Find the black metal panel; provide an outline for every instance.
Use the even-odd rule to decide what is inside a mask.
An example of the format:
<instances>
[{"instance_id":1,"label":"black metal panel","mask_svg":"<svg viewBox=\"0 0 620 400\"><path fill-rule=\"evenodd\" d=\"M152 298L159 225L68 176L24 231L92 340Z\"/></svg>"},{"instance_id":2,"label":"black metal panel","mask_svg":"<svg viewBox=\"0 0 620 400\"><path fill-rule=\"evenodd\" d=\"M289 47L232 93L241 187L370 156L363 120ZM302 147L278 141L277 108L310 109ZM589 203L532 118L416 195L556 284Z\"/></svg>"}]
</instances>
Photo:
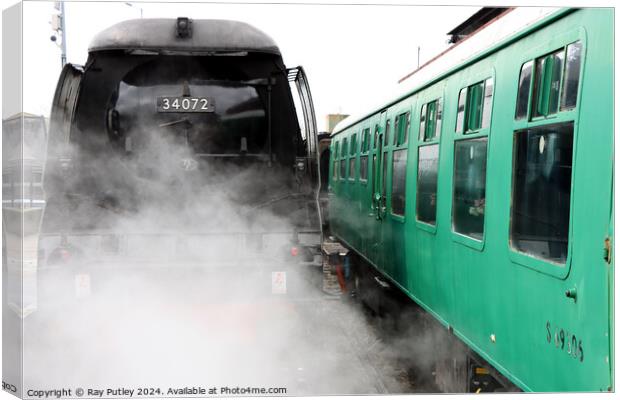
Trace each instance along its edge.
<instances>
[{"instance_id":1,"label":"black metal panel","mask_svg":"<svg viewBox=\"0 0 620 400\"><path fill-rule=\"evenodd\" d=\"M263 32L244 22L224 20L205 20L201 19L191 20L191 35L183 36L178 36L176 19L135 19L121 22L99 33L90 43L89 52L94 52L108 50L131 50L147 52L156 52L160 54L179 53L190 53L194 54L220 52L228 53L241 52L255 52L281 55L274 40Z\"/></svg>"}]
</instances>

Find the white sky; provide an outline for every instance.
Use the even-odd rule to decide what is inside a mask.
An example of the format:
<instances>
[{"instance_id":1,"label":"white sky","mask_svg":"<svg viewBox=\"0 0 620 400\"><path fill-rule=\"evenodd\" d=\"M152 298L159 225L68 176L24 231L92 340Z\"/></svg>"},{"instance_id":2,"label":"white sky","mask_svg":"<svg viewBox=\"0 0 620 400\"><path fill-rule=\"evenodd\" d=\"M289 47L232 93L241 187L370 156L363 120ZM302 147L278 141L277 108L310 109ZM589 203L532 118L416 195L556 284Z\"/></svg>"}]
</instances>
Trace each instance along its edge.
<instances>
[{"instance_id":1,"label":"white sky","mask_svg":"<svg viewBox=\"0 0 620 400\"><path fill-rule=\"evenodd\" d=\"M68 62L82 64L86 61L88 44L97 33L113 24L126 19L139 18L141 7L145 18L187 16L191 18L210 18L233 19L248 22L270 35L280 47L285 63L288 67L301 65L306 69L315 105L319 130L326 130L325 115L329 113L353 113L376 103L376 98L382 98L392 91L398 79L414 69L417 63L417 46L421 46L421 64L447 47L447 32L475 12L479 7L427 6L351 5L249 4L133 3L133 8L122 2L65 2ZM49 22L54 11L54 2L29 1L24 3L24 111L47 116L60 70L60 48L49 39L53 32Z\"/></svg>"}]
</instances>

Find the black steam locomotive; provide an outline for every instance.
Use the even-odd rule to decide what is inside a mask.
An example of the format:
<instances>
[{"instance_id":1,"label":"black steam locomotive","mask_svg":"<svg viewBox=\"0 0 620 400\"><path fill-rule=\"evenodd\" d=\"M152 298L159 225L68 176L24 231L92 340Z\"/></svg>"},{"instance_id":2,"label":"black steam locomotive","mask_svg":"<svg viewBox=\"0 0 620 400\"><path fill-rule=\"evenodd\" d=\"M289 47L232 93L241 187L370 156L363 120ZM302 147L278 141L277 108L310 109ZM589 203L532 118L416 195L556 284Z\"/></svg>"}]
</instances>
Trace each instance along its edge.
<instances>
[{"instance_id":1,"label":"black steam locomotive","mask_svg":"<svg viewBox=\"0 0 620 400\"><path fill-rule=\"evenodd\" d=\"M85 66L66 64L61 74L53 102L44 186L48 201L43 219L39 255L39 266L59 265L70 260L128 256L145 245L174 255L176 260L200 251L201 246L225 241L229 249L227 259L269 252L280 254L285 243L287 257L296 256L309 262L319 253L321 221L318 203L319 178L314 110L303 68L286 69L276 43L264 33L246 23L224 20L196 20L180 18L127 20L104 30L93 39Z\"/></svg>"}]
</instances>

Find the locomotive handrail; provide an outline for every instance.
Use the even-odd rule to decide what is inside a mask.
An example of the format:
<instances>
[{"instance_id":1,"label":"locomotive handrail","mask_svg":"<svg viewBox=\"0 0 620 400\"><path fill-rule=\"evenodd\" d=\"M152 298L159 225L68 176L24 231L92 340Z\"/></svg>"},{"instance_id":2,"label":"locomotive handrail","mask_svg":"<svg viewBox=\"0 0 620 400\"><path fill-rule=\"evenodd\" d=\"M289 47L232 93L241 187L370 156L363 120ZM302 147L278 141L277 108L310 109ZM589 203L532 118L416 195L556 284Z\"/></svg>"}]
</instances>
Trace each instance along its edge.
<instances>
[{"instance_id":1,"label":"locomotive handrail","mask_svg":"<svg viewBox=\"0 0 620 400\"><path fill-rule=\"evenodd\" d=\"M323 219L320 202L321 181L320 168L320 156L318 149L317 135L318 135L315 112L307 78L304 70L302 66L287 69L287 77L289 82L295 82L301 103L304 116L304 122L306 130L306 140L307 144L306 149L308 158L315 161L314 165L310 162L309 169L310 176L312 176L314 167L316 173L317 183L315 197L318 213L319 222L323 227Z\"/></svg>"}]
</instances>

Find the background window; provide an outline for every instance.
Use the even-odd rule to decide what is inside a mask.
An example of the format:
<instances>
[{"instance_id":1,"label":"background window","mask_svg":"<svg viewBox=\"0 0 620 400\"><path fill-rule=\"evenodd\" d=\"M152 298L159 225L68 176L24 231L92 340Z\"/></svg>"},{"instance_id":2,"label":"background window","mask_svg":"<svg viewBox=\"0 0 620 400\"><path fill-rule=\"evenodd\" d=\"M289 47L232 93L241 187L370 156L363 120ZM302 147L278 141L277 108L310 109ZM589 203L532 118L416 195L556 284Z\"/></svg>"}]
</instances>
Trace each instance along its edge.
<instances>
[{"instance_id":1,"label":"background window","mask_svg":"<svg viewBox=\"0 0 620 400\"><path fill-rule=\"evenodd\" d=\"M455 232L481 240L483 236L485 207L486 165L488 137L476 138L478 139L460 140L455 142L454 182L453 197L453 228Z\"/></svg>"},{"instance_id":2,"label":"background window","mask_svg":"<svg viewBox=\"0 0 620 400\"><path fill-rule=\"evenodd\" d=\"M560 109L565 110L573 108L576 106L581 62L581 55L582 45L579 41L568 46L567 47L566 65L565 67L561 102Z\"/></svg>"},{"instance_id":3,"label":"background window","mask_svg":"<svg viewBox=\"0 0 620 400\"><path fill-rule=\"evenodd\" d=\"M418 220L434 225L436 224L437 190L437 179L438 167L439 147L438 143L419 147L418 164L417 189L417 200L416 211Z\"/></svg>"},{"instance_id":4,"label":"background window","mask_svg":"<svg viewBox=\"0 0 620 400\"><path fill-rule=\"evenodd\" d=\"M567 257L570 208L573 143L573 123L540 127L514 132L513 180L511 220L511 244L516 250L557 263L564 263Z\"/></svg>"},{"instance_id":5,"label":"background window","mask_svg":"<svg viewBox=\"0 0 620 400\"><path fill-rule=\"evenodd\" d=\"M391 204L392 213L398 215L405 215L405 196L406 174L407 153L407 149L401 149L393 152L392 167L392 181Z\"/></svg>"},{"instance_id":6,"label":"background window","mask_svg":"<svg viewBox=\"0 0 620 400\"><path fill-rule=\"evenodd\" d=\"M518 89L516 109L515 114L515 118L518 119L526 118L527 117L530 88L531 82L533 61L529 61L523 65L520 74Z\"/></svg>"}]
</instances>

